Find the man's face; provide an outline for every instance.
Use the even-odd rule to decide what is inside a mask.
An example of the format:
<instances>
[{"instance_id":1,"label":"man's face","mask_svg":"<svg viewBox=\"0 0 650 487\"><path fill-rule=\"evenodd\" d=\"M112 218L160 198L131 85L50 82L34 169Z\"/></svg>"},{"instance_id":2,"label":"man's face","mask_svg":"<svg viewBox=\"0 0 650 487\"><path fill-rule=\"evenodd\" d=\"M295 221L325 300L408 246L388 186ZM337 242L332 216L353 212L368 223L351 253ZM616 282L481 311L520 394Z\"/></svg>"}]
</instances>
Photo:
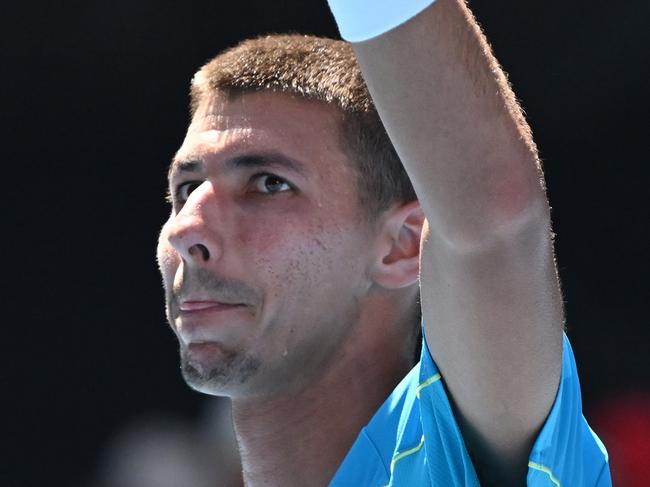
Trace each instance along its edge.
<instances>
[{"instance_id":1,"label":"man's face","mask_svg":"<svg viewBox=\"0 0 650 487\"><path fill-rule=\"evenodd\" d=\"M157 255L165 286L167 318L180 343L182 370L189 385L204 392L234 396L272 393L311 381L333 361L359 317L361 300L371 286L366 270L370 263L370 236L357 201L356 177L339 146L337 110L330 106L284 95L261 92L230 99L216 95L199 106L170 170L171 215L161 230Z\"/></svg>"}]
</instances>

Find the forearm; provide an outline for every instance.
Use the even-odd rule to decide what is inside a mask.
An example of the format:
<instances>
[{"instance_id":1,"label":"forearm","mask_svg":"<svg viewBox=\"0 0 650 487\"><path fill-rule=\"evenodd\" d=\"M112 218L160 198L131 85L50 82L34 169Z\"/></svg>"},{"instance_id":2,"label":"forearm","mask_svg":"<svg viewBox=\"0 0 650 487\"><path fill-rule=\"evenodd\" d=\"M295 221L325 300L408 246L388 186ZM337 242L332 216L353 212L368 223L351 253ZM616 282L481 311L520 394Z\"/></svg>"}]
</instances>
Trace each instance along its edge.
<instances>
[{"instance_id":1,"label":"forearm","mask_svg":"<svg viewBox=\"0 0 650 487\"><path fill-rule=\"evenodd\" d=\"M354 44L366 80L383 122L412 181L433 232L453 243L472 245L530 219L547 218L547 206L535 149L528 127L505 77L470 12L461 0L440 0L402 26L369 41Z\"/></svg>"}]
</instances>

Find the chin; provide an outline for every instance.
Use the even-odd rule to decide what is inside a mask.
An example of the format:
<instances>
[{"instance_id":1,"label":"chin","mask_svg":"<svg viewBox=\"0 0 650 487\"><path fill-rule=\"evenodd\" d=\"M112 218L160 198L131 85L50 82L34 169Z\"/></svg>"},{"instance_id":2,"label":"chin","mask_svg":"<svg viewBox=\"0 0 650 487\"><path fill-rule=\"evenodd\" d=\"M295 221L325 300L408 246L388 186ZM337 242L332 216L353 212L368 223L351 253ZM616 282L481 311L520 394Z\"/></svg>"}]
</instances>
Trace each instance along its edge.
<instances>
[{"instance_id":1,"label":"chin","mask_svg":"<svg viewBox=\"0 0 650 487\"><path fill-rule=\"evenodd\" d=\"M202 393L218 396L233 396L259 371L261 364L259 359L246 354L231 354L217 362L212 362L208 364L199 362L188 354L181 352L181 369L183 377L190 388Z\"/></svg>"}]
</instances>

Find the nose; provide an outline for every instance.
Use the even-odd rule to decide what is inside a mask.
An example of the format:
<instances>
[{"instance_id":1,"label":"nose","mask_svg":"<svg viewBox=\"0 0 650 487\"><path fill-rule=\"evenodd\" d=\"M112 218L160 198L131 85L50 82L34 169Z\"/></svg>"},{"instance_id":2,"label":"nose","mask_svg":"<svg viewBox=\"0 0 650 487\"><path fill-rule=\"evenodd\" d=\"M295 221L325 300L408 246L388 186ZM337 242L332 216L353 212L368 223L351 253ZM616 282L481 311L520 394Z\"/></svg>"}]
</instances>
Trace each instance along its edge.
<instances>
[{"instance_id":1,"label":"nose","mask_svg":"<svg viewBox=\"0 0 650 487\"><path fill-rule=\"evenodd\" d=\"M221 252L221 247L217 233L213 230L215 216L214 214L216 206L214 188L210 181L206 180L193 190L180 210L171 215L166 228L167 239L183 260L190 264L200 265L219 259Z\"/></svg>"}]
</instances>

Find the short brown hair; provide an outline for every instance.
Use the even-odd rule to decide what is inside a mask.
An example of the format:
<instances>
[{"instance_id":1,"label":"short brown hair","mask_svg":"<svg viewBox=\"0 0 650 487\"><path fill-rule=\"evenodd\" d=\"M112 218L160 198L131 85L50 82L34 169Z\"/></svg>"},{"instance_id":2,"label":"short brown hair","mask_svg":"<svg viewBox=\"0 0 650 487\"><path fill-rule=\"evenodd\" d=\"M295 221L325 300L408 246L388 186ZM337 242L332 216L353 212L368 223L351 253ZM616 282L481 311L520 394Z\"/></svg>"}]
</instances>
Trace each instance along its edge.
<instances>
[{"instance_id":1,"label":"short brown hair","mask_svg":"<svg viewBox=\"0 0 650 487\"><path fill-rule=\"evenodd\" d=\"M193 115L201 101L210 93L221 92L236 94L251 91L268 90L298 95L308 99L337 105L343 112L341 131L343 149L356 164L358 195L361 208L365 210L369 225L373 225L381 214L395 203L404 203L417 199L414 189L381 122L370 96L351 46L344 41L301 35L271 35L245 41L223 52L204 65L194 76L191 87L191 111Z\"/></svg>"}]
</instances>

